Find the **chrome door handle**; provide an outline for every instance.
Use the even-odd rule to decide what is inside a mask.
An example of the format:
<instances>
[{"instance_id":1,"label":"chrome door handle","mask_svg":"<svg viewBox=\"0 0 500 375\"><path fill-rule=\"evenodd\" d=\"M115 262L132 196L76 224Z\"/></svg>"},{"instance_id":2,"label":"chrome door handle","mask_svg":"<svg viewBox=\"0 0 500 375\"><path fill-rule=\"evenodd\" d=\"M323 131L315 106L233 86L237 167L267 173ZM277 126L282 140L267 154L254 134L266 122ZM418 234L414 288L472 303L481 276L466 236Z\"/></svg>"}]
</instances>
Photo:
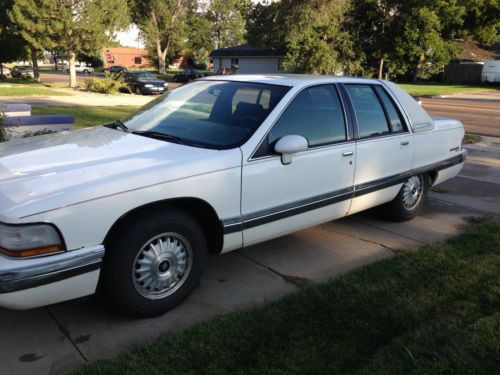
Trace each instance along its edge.
<instances>
[{"instance_id":1,"label":"chrome door handle","mask_svg":"<svg viewBox=\"0 0 500 375\"><path fill-rule=\"evenodd\" d=\"M343 155L345 157L354 155L353 154L353 152L351 151L349 152L344 152Z\"/></svg>"},{"instance_id":2,"label":"chrome door handle","mask_svg":"<svg viewBox=\"0 0 500 375\"><path fill-rule=\"evenodd\" d=\"M409 141L405 141L400 143L402 147L403 146L407 146L411 143Z\"/></svg>"}]
</instances>

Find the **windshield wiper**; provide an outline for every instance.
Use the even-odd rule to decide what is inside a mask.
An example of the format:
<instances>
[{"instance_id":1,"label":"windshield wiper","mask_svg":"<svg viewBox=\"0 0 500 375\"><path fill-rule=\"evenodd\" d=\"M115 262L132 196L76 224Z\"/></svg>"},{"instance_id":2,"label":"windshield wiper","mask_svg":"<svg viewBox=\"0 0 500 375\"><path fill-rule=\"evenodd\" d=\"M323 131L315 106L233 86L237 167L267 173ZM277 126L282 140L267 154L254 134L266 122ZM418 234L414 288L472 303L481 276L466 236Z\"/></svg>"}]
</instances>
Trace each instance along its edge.
<instances>
[{"instance_id":1,"label":"windshield wiper","mask_svg":"<svg viewBox=\"0 0 500 375\"><path fill-rule=\"evenodd\" d=\"M116 120L116 121L110 124L104 126L114 129L118 129L118 128L125 132L129 132L129 128L120 120Z\"/></svg>"},{"instance_id":2,"label":"windshield wiper","mask_svg":"<svg viewBox=\"0 0 500 375\"><path fill-rule=\"evenodd\" d=\"M148 137L156 139L168 141L173 143L182 144L183 144L183 141L179 138L175 136L159 132L153 131L133 131L132 134L134 134Z\"/></svg>"}]
</instances>

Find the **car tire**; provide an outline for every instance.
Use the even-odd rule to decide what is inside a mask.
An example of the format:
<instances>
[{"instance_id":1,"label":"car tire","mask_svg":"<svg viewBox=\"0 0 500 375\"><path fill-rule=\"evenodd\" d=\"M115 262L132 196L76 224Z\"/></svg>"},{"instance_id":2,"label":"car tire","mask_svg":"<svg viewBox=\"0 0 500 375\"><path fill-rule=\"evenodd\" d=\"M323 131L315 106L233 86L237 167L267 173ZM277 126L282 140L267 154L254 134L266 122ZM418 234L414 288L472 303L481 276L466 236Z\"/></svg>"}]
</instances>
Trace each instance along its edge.
<instances>
[{"instance_id":1,"label":"car tire","mask_svg":"<svg viewBox=\"0 0 500 375\"><path fill-rule=\"evenodd\" d=\"M106 249L103 270L103 284L107 298L118 311L128 316L141 318L158 316L175 307L188 297L199 284L208 254L207 245L204 233L197 221L184 211L171 207L167 212L156 213L127 224L123 231L119 233Z\"/></svg>"},{"instance_id":2,"label":"car tire","mask_svg":"<svg viewBox=\"0 0 500 375\"><path fill-rule=\"evenodd\" d=\"M136 86L134 92L136 93L134 94L140 95L144 94L143 93L140 87L141 86Z\"/></svg>"},{"instance_id":3,"label":"car tire","mask_svg":"<svg viewBox=\"0 0 500 375\"><path fill-rule=\"evenodd\" d=\"M84 68L83 73L87 75L89 72L86 68L85 70Z\"/></svg>"},{"instance_id":4,"label":"car tire","mask_svg":"<svg viewBox=\"0 0 500 375\"><path fill-rule=\"evenodd\" d=\"M424 203L430 183L428 175L423 174L412 176L405 180L396 198L392 201L383 206L383 212L391 219L395 221L406 221L412 219L420 213Z\"/></svg>"},{"instance_id":5,"label":"car tire","mask_svg":"<svg viewBox=\"0 0 500 375\"><path fill-rule=\"evenodd\" d=\"M66 72L69 73L70 73L70 69L66 69Z\"/></svg>"}]
</instances>

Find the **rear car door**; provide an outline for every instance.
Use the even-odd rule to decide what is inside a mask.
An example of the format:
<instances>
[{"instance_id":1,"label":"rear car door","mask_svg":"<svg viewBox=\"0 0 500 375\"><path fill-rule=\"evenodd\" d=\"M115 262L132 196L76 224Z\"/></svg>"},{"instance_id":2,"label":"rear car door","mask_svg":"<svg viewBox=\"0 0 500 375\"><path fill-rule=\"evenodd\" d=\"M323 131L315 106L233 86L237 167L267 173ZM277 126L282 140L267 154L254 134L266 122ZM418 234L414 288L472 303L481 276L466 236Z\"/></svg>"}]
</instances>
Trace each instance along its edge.
<instances>
[{"instance_id":1,"label":"rear car door","mask_svg":"<svg viewBox=\"0 0 500 375\"><path fill-rule=\"evenodd\" d=\"M344 84L343 88L349 100L355 124L356 140L356 169L354 179L354 198L350 207L349 215L392 200L397 194L402 184L401 176L411 171L414 154L414 145L413 138L402 114L391 95L381 84Z\"/></svg>"}]
</instances>

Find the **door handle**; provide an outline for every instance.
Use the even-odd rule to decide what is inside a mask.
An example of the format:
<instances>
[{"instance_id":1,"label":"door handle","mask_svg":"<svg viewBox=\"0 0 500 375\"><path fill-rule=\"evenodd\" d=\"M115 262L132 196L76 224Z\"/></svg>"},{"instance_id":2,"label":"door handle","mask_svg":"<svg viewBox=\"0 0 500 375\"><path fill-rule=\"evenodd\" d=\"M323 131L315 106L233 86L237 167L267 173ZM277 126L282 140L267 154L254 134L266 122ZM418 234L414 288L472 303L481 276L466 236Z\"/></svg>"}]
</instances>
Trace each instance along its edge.
<instances>
[{"instance_id":1,"label":"door handle","mask_svg":"<svg viewBox=\"0 0 500 375\"><path fill-rule=\"evenodd\" d=\"M345 157L352 156L354 153L351 151L347 152L344 152L342 155Z\"/></svg>"},{"instance_id":2,"label":"door handle","mask_svg":"<svg viewBox=\"0 0 500 375\"><path fill-rule=\"evenodd\" d=\"M403 146L407 146L411 143L409 141L405 141L400 143L402 147Z\"/></svg>"}]
</instances>

